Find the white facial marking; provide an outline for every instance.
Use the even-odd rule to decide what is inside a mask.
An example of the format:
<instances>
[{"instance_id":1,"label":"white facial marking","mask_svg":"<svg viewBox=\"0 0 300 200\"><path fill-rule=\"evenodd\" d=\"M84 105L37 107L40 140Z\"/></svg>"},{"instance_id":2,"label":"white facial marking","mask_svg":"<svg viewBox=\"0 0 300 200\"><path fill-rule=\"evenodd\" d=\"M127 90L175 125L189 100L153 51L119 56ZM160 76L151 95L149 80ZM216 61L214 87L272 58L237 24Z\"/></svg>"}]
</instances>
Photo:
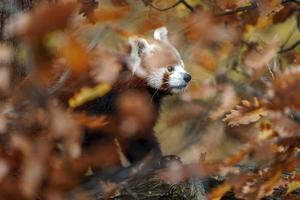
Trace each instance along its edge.
<instances>
[{"instance_id":1,"label":"white facial marking","mask_svg":"<svg viewBox=\"0 0 300 200\"><path fill-rule=\"evenodd\" d=\"M165 72L166 69L164 68L160 68L155 71L150 73L147 78L147 82L149 86L154 88L156 89L160 89L163 83L163 79Z\"/></svg>"},{"instance_id":2,"label":"white facial marking","mask_svg":"<svg viewBox=\"0 0 300 200\"><path fill-rule=\"evenodd\" d=\"M176 93L183 91L186 87L188 83L184 79L185 75L187 75L187 73L184 68L183 65L179 64L178 64L174 66L174 70L172 74L169 77L169 87L171 91L171 92Z\"/></svg>"}]
</instances>

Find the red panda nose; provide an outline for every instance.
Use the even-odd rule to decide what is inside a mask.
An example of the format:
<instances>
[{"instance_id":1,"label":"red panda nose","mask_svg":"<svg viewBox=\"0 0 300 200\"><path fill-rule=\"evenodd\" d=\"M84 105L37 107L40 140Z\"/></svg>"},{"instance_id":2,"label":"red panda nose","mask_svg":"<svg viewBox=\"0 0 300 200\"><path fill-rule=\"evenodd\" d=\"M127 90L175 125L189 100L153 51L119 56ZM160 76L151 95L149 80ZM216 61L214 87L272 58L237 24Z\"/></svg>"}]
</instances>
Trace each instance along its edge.
<instances>
[{"instance_id":1,"label":"red panda nose","mask_svg":"<svg viewBox=\"0 0 300 200\"><path fill-rule=\"evenodd\" d=\"M191 79L192 78L190 74L186 73L185 73L183 78L185 82L187 82L188 83Z\"/></svg>"}]
</instances>

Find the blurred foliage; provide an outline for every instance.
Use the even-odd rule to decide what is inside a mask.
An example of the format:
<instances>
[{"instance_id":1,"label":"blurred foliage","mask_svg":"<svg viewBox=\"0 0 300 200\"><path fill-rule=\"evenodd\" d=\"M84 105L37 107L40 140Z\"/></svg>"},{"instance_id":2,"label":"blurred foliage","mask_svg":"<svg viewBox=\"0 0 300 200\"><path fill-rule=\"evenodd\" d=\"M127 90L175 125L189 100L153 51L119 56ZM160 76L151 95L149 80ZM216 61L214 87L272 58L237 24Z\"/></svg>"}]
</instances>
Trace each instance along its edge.
<instances>
[{"instance_id":1,"label":"blurred foliage","mask_svg":"<svg viewBox=\"0 0 300 200\"><path fill-rule=\"evenodd\" d=\"M127 38L134 35L149 37L155 28L162 26L168 27L170 40L181 53L187 69L192 75L192 81L188 89L178 96L172 96L165 100L156 129L156 133L165 154L177 154L185 161L179 172L170 170L162 172L161 176L165 178L180 181L196 176L220 175L226 179L208 195L208 199L221 199L226 192L232 190L237 198L253 200L276 194L276 189L285 188L281 199L299 199L292 192L299 190L300 142L300 67L300 55L299 51L300 37L300 2L296 0L115 0L2 0L0 6L0 199L64 199L85 177L90 167L105 168L119 162L119 150L114 143L104 143L84 152L81 146L83 127L98 128L109 122L106 116L90 116L85 113L75 112L73 108L108 92L116 81L122 65L120 59L128 54ZM124 99L124 110L142 109L145 104L143 96ZM109 197L117 193L118 183L100 184ZM258 166L258 171L254 173L234 166L238 164ZM90 199L79 193L74 199ZM148 118L141 117L141 122Z\"/></svg>"}]
</instances>

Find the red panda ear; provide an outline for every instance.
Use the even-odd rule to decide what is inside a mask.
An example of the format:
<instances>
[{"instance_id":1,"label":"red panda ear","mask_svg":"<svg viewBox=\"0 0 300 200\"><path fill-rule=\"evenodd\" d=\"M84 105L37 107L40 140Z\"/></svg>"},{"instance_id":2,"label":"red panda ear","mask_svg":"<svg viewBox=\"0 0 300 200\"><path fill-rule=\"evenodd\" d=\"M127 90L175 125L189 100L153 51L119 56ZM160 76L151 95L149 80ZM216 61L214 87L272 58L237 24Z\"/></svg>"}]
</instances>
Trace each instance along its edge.
<instances>
[{"instance_id":1,"label":"red panda ear","mask_svg":"<svg viewBox=\"0 0 300 200\"><path fill-rule=\"evenodd\" d=\"M130 37L129 39L129 43L131 47L131 56L135 56L139 57L143 53L149 49L149 45L147 41L145 39L136 37Z\"/></svg>"},{"instance_id":2,"label":"red panda ear","mask_svg":"<svg viewBox=\"0 0 300 200\"><path fill-rule=\"evenodd\" d=\"M130 37L129 39L129 43L131 47L131 51L130 55L128 59L128 67L131 69L132 73L136 74L141 77L145 77L146 76L146 72L141 66L141 57L142 53L147 52L150 48L150 46L146 40L142 38L134 37Z\"/></svg>"},{"instance_id":3,"label":"red panda ear","mask_svg":"<svg viewBox=\"0 0 300 200\"><path fill-rule=\"evenodd\" d=\"M168 42L168 32L166 27L159 27L161 28L157 28L154 32L154 39L160 40L163 41Z\"/></svg>"}]
</instances>

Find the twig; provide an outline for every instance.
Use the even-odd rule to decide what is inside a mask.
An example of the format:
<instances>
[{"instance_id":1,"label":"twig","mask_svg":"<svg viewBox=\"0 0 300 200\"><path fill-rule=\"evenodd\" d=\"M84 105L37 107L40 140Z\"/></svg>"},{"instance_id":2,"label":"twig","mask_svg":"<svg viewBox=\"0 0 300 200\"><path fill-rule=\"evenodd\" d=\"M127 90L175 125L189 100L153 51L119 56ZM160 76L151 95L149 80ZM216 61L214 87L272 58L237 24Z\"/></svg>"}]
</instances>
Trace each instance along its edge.
<instances>
[{"instance_id":1,"label":"twig","mask_svg":"<svg viewBox=\"0 0 300 200\"><path fill-rule=\"evenodd\" d=\"M247 6L239 7L232 10L226 11L222 13L217 14L216 16L219 17L223 16L230 15L242 12L253 10L258 8L257 4L254 1L251 5ZM294 3L300 3L300 0L282 0L281 4Z\"/></svg>"},{"instance_id":2,"label":"twig","mask_svg":"<svg viewBox=\"0 0 300 200\"><path fill-rule=\"evenodd\" d=\"M150 2L143 0L146 4L147 5L148 5L154 9L158 11L163 12L174 8L180 4L182 4L192 12L194 12L194 10L192 6L188 4L185 0L180 0L174 4L166 8L159 8L150 3Z\"/></svg>"},{"instance_id":3,"label":"twig","mask_svg":"<svg viewBox=\"0 0 300 200\"><path fill-rule=\"evenodd\" d=\"M255 3L250 4L252 5L247 6L239 7L235 9L223 12L224 13L220 13L215 16L219 17L226 16L226 15L230 15L242 12L253 10L257 8L257 4Z\"/></svg>"},{"instance_id":4,"label":"twig","mask_svg":"<svg viewBox=\"0 0 300 200\"><path fill-rule=\"evenodd\" d=\"M184 0L179 0L179 3L180 1L183 5L187 6L185 7L187 8L192 12L194 12L194 8L190 5Z\"/></svg>"},{"instance_id":5,"label":"twig","mask_svg":"<svg viewBox=\"0 0 300 200\"><path fill-rule=\"evenodd\" d=\"M289 47L282 49L279 51L277 52L281 54L282 53L284 53L290 51L294 49L300 44L300 40L298 40L298 41Z\"/></svg>"},{"instance_id":6,"label":"twig","mask_svg":"<svg viewBox=\"0 0 300 200\"><path fill-rule=\"evenodd\" d=\"M289 3L300 3L300 0L282 0L282 4Z\"/></svg>"},{"instance_id":7,"label":"twig","mask_svg":"<svg viewBox=\"0 0 300 200\"><path fill-rule=\"evenodd\" d=\"M293 28L289 34L288 37L282 45L280 49L284 49L286 45L292 36L293 36L297 29L297 23L294 28L293 26Z\"/></svg>"}]
</instances>

